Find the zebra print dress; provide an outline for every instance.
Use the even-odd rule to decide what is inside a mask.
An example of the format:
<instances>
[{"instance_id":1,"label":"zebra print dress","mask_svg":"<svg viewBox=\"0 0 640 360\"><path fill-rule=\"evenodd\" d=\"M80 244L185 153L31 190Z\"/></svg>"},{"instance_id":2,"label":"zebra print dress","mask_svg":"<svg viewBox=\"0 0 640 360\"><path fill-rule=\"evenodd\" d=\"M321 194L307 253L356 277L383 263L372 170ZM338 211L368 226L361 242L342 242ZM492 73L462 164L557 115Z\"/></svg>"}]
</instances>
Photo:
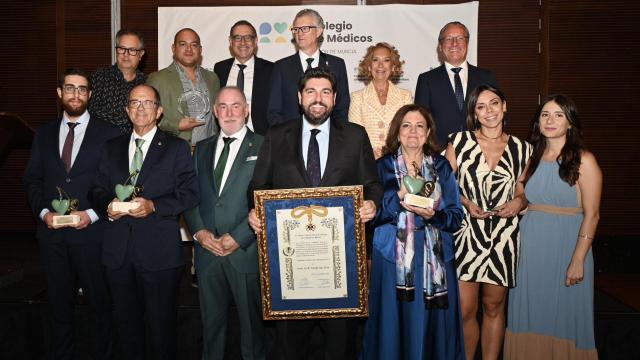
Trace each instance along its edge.
<instances>
[{"instance_id":1,"label":"zebra print dress","mask_svg":"<svg viewBox=\"0 0 640 360\"><path fill-rule=\"evenodd\" d=\"M455 233L455 256L458 279L463 281L487 283L514 288L519 254L519 230L518 223L519 217L505 218L494 216L484 219L471 218L465 207L465 218L459 231ZM469 131L450 134L449 141L455 149L457 168L457 176L460 193L483 209L488 210L503 204L513 198L517 181L523 171L532 151L532 145L513 136L509 136L507 145L495 169L490 169L474 133Z\"/></svg>"}]
</instances>

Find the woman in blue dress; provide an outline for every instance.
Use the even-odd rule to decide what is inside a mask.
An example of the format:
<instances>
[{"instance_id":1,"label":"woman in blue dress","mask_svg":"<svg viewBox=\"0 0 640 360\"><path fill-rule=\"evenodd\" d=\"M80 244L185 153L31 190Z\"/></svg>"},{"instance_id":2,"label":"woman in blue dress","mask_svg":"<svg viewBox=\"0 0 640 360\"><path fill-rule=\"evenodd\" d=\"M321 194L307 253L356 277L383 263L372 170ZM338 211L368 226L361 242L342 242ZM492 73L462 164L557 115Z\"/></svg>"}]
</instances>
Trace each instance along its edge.
<instances>
[{"instance_id":1,"label":"woman in blue dress","mask_svg":"<svg viewBox=\"0 0 640 360\"><path fill-rule=\"evenodd\" d=\"M429 111L422 106L410 104L400 108L391 122L382 157L377 162L379 176L385 189L384 196L376 221L376 227L373 244L369 310L369 317L365 330L362 359L465 359L457 280L454 262L453 241L451 233L459 229L463 216L456 180L448 161L437 152L435 123ZM425 208L409 205L405 196L409 191L428 198L427 202L432 203Z\"/></svg>"}]
</instances>

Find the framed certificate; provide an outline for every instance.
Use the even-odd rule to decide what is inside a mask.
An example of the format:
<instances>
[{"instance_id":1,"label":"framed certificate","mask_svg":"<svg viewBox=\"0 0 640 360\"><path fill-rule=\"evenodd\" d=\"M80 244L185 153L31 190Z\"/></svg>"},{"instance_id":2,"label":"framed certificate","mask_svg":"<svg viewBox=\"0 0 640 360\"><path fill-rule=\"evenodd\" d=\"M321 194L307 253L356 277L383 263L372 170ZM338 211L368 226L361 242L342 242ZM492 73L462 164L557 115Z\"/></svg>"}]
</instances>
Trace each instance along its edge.
<instances>
[{"instance_id":1,"label":"framed certificate","mask_svg":"<svg viewBox=\"0 0 640 360\"><path fill-rule=\"evenodd\" d=\"M368 289L364 227L360 219L359 210L363 202L363 186L347 186L345 187L311 188L276 190L262 190L254 192L256 214L261 221L263 230L258 235L258 244L263 314L265 320L353 317L368 317Z\"/></svg>"}]
</instances>

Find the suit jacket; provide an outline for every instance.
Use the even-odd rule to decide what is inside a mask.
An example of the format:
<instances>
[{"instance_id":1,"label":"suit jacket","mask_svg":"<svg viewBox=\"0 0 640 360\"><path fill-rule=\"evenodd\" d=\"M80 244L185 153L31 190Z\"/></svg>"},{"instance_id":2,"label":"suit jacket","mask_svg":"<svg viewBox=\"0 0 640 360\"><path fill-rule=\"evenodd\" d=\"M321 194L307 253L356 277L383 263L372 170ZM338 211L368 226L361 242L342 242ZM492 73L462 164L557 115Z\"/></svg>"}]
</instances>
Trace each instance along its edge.
<instances>
[{"instance_id":1,"label":"suit jacket","mask_svg":"<svg viewBox=\"0 0 640 360\"><path fill-rule=\"evenodd\" d=\"M273 67L273 63L268 61L254 56L254 73L252 85L251 117L255 133L262 135L266 134L268 126L267 117L267 107L269 99L269 92L270 88L269 83ZM229 75L232 66L235 58L230 58L219 62L214 65L214 71L220 80L221 85L227 84Z\"/></svg>"},{"instance_id":2,"label":"suit jacket","mask_svg":"<svg viewBox=\"0 0 640 360\"><path fill-rule=\"evenodd\" d=\"M140 196L153 201L156 211L144 218L134 218L126 215L117 220L105 222L102 261L105 266L116 270L122 265L130 242L134 260L145 270L152 271L174 268L184 264L178 218L183 211L195 207L198 202L198 184L193 166L189 144L183 140L170 135L158 129L147 152L136 183L144 187ZM107 219L106 208L115 197L115 186L124 182L129 175L129 150L130 135L124 135L105 143L98 170L91 193L91 199L95 210L103 219Z\"/></svg>"},{"instance_id":3,"label":"suit jacket","mask_svg":"<svg viewBox=\"0 0 640 360\"><path fill-rule=\"evenodd\" d=\"M383 190L377 175L372 149L365 130L362 126L348 122L336 121L332 119L329 140L329 146L326 166L319 187L337 186L364 185L364 199L373 201L378 206L383 194ZM248 195L250 207L253 208L253 191L264 189L282 189L312 187L304 162L302 146L302 120L298 119L271 127L267 133L256 164Z\"/></svg>"},{"instance_id":4,"label":"suit jacket","mask_svg":"<svg viewBox=\"0 0 640 360\"><path fill-rule=\"evenodd\" d=\"M466 124L467 110L465 105L461 112L458 107L457 102L453 88L449 79L445 65L444 64L420 75L417 82L415 96L415 103L421 105L430 109L436 123L437 136L440 145L446 146L448 135L452 133L467 130ZM466 102L469 94L477 87L484 84L489 84L498 88L498 82L496 76L492 71L479 68L468 63L468 80L465 101Z\"/></svg>"},{"instance_id":5,"label":"suit jacket","mask_svg":"<svg viewBox=\"0 0 640 360\"><path fill-rule=\"evenodd\" d=\"M248 206L246 194L253 172L259 150L262 144L263 138L248 129L231 168L225 186L220 194L215 186L213 166L218 135L206 139L197 143L194 155L194 161L200 189L201 198L199 206L185 212L185 219L190 230L193 234L204 229L208 230L218 236L229 233L241 247L228 257L231 264L239 273L258 273L258 261L255 237L247 222ZM199 274L213 261L217 261L223 258L214 255L196 242L195 247L195 261Z\"/></svg>"},{"instance_id":6,"label":"suit jacket","mask_svg":"<svg viewBox=\"0 0 640 360\"><path fill-rule=\"evenodd\" d=\"M39 239L52 239L56 234L56 239L64 239L73 242L98 241L100 236L91 236L96 229L92 224L84 230L65 228L55 230L49 229L45 223L38 218L42 209L46 208L52 211L51 201L60 198L56 186L61 186L70 198L79 200L78 210L84 210L92 208L88 196L92 181L97 172L100 153L105 142L121 134L118 128L95 118L90 118L81 146L68 175L60 156L59 143L60 121L51 122L38 129L34 137L30 159L25 172L24 179L29 205L37 220L36 234Z\"/></svg>"},{"instance_id":7,"label":"suit jacket","mask_svg":"<svg viewBox=\"0 0 640 360\"><path fill-rule=\"evenodd\" d=\"M298 52L288 57L278 60L274 65L271 80L271 86L268 109L267 119L270 125L285 122L288 120L299 118L301 114L299 109L298 90L299 79L304 73ZM343 59L335 56L320 52L319 66L328 68L332 72L335 77L336 83L336 99L335 106L331 115L333 119L341 121L348 121L348 112L350 101L348 82L347 74L345 64Z\"/></svg>"},{"instance_id":8,"label":"suit jacket","mask_svg":"<svg viewBox=\"0 0 640 360\"><path fill-rule=\"evenodd\" d=\"M162 106L164 110L158 127L163 130L186 140L190 142L192 131L179 131L178 126L180 121L183 117L178 110L178 100L184 91L175 64L171 64L166 68L153 73L148 76L147 83L153 87L159 92ZM202 77L206 84L209 94L212 107L220 87L220 83L216 74L201 67ZM216 133L218 128L214 121L214 128Z\"/></svg>"}]
</instances>

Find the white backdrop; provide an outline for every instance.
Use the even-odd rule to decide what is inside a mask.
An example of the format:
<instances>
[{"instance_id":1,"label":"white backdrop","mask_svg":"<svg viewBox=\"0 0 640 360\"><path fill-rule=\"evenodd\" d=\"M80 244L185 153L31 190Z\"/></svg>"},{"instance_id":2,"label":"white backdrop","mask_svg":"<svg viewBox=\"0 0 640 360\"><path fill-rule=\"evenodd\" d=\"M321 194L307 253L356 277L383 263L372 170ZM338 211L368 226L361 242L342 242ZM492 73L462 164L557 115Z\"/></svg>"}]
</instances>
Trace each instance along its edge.
<instances>
[{"instance_id":1,"label":"white backdrop","mask_svg":"<svg viewBox=\"0 0 640 360\"><path fill-rule=\"evenodd\" d=\"M211 70L216 62L230 57L228 39L230 27L237 21L243 19L252 23L258 31L258 56L273 61L294 54L295 48L291 41L290 27L296 13L302 9L311 7L319 12L325 21L323 51L341 57L345 60L350 81L350 92L361 88L365 85L356 79L357 67L368 46L383 41L389 42L399 50L401 57L405 61L403 77L399 86L414 92L418 74L440 65L437 56L437 37L442 26L451 21L460 21L468 27L471 35L467 58L470 63L477 64L477 43L478 1L453 5L399 5L356 6L348 5L287 6L269 6L257 7L249 6L227 7L158 7L158 65L160 70L172 62L171 45L176 32L185 27L193 28L200 35L203 48L203 66Z\"/></svg>"}]
</instances>

